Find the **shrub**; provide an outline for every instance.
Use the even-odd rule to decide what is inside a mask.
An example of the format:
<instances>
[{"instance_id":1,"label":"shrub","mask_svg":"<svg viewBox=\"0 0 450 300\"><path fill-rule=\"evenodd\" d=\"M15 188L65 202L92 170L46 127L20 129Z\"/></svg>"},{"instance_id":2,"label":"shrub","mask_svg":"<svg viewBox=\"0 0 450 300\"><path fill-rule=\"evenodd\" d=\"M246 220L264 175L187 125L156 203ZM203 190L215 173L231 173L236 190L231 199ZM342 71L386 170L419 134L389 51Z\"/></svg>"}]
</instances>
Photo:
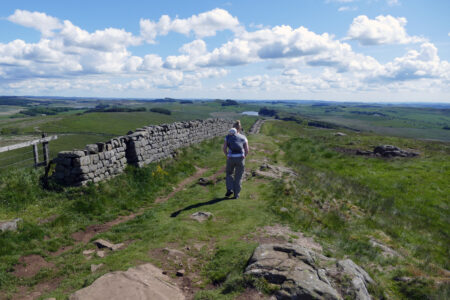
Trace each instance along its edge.
<instances>
[{"instance_id":1,"label":"shrub","mask_svg":"<svg viewBox=\"0 0 450 300\"><path fill-rule=\"evenodd\" d=\"M150 111L153 112L162 114L171 115L171 111L169 110L168 109L155 107L156 108L151 108Z\"/></svg>"},{"instance_id":2,"label":"shrub","mask_svg":"<svg viewBox=\"0 0 450 300\"><path fill-rule=\"evenodd\" d=\"M275 116L277 113L277 111L272 109L268 109L267 107L264 107L259 110L259 115L268 116Z\"/></svg>"},{"instance_id":3,"label":"shrub","mask_svg":"<svg viewBox=\"0 0 450 300\"><path fill-rule=\"evenodd\" d=\"M226 99L224 103L223 101L221 105L224 106L228 106L239 105L237 101L228 99L227 100Z\"/></svg>"}]
</instances>

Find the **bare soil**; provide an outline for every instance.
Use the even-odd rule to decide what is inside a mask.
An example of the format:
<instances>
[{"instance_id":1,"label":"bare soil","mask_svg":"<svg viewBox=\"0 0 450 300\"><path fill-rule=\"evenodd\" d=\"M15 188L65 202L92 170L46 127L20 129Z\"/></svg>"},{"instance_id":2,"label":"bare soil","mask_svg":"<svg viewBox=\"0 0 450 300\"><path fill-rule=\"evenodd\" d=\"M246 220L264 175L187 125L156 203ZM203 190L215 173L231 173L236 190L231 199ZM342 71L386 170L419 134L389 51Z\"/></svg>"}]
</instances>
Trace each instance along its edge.
<instances>
[{"instance_id":1,"label":"bare soil","mask_svg":"<svg viewBox=\"0 0 450 300\"><path fill-rule=\"evenodd\" d=\"M43 268L53 268L54 264L46 261L44 258L38 255L32 254L33 255L23 256L19 259L19 263L15 267L13 273L16 277L23 278L30 278L34 276Z\"/></svg>"}]
</instances>

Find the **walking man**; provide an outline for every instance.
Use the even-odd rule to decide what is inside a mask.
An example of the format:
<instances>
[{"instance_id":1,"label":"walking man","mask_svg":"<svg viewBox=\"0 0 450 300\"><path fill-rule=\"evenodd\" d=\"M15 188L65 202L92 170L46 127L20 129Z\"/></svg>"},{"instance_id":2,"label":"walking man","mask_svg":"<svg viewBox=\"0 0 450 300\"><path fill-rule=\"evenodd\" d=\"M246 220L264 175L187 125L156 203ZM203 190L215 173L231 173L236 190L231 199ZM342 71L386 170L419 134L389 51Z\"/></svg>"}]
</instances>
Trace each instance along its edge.
<instances>
[{"instance_id":1,"label":"walking man","mask_svg":"<svg viewBox=\"0 0 450 300\"><path fill-rule=\"evenodd\" d=\"M226 185L227 191L224 197L230 197L234 192L234 198L238 200L241 189L242 178L244 171L245 162L245 158L248 154L249 150L248 142L247 138L243 135L238 132L241 130L240 126L240 122L237 122L238 126L234 126L233 128L229 130L229 134L225 138L223 146L223 153L227 156L226 171ZM238 129L234 128L239 127Z\"/></svg>"}]
</instances>

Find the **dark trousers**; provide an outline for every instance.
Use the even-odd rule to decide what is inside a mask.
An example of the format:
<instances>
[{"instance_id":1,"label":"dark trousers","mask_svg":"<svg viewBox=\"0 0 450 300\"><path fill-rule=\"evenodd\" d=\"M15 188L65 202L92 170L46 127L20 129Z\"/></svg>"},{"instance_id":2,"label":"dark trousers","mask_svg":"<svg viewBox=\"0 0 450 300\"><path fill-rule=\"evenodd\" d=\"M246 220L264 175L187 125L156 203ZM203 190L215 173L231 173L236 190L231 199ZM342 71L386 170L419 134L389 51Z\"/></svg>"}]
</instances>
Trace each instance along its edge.
<instances>
[{"instance_id":1,"label":"dark trousers","mask_svg":"<svg viewBox=\"0 0 450 300\"><path fill-rule=\"evenodd\" d=\"M242 179L244 171L245 163L245 157L227 157L226 172L226 184L227 190L231 190L234 191L235 196L240 194L241 189Z\"/></svg>"}]
</instances>

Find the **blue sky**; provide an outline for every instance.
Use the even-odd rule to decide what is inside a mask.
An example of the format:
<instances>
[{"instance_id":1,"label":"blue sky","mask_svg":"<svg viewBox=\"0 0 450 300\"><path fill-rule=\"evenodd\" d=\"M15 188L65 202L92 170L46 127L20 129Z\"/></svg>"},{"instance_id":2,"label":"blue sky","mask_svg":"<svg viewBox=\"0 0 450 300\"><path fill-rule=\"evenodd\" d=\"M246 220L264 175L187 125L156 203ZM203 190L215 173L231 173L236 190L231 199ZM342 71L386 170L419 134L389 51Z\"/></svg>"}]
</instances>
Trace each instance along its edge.
<instances>
[{"instance_id":1,"label":"blue sky","mask_svg":"<svg viewBox=\"0 0 450 300\"><path fill-rule=\"evenodd\" d=\"M450 20L450 1L400 0L212 1L28 1L17 0L0 2L0 94L15 95L54 95L67 96L217 98L252 99L304 99L389 102L393 101L450 102Z\"/></svg>"}]
</instances>

